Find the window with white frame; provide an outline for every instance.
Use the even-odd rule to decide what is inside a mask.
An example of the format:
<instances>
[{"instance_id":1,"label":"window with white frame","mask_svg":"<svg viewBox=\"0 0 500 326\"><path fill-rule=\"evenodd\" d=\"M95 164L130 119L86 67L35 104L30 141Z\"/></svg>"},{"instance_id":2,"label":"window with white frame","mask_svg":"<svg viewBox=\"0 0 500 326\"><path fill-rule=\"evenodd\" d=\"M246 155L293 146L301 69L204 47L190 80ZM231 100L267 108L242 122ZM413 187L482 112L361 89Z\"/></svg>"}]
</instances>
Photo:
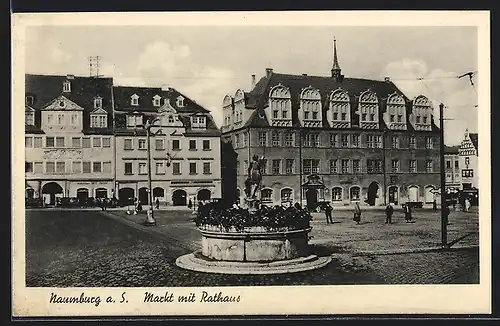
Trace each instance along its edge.
<instances>
[{"instance_id":1,"label":"window with white frame","mask_svg":"<svg viewBox=\"0 0 500 326\"><path fill-rule=\"evenodd\" d=\"M243 145L244 147L248 146L248 132L244 132L243 135Z\"/></svg>"},{"instance_id":2,"label":"window with white frame","mask_svg":"<svg viewBox=\"0 0 500 326\"><path fill-rule=\"evenodd\" d=\"M191 128L194 129L205 129L206 127L206 117L204 116L192 116L191 119Z\"/></svg>"},{"instance_id":3,"label":"window with white frame","mask_svg":"<svg viewBox=\"0 0 500 326\"><path fill-rule=\"evenodd\" d=\"M400 171L400 161L397 159L393 159L391 164L392 168L392 172L395 173L396 173Z\"/></svg>"},{"instance_id":4,"label":"window with white frame","mask_svg":"<svg viewBox=\"0 0 500 326\"><path fill-rule=\"evenodd\" d=\"M351 139L352 139L351 145L353 146L351 147L359 148L360 146L360 135L358 134L353 134Z\"/></svg>"},{"instance_id":5,"label":"window with white frame","mask_svg":"<svg viewBox=\"0 0 500 326\"><path fill-rule=\"evenodd\" d=\"M166 149L164 147L164 139L160 138L156 138L155 141L155 149L158 150L162 150Z\"/></svg>"},{"instance_id":6,"label":"window with white frame","mask_svg":"<svg viewBox=\"0 0 500 326\"><path fill-rule=\"evenodd\" d=\"M63 161L60 161L56 162L56 173L61 173L59 174L65 173L65 162Z\"/></svg>"},{"instance_id":7,"label":"window with white frame","mask_svg":"<svg viewBox=\"0 0 500 326\"><path fill-rule=\"evenodd\" d=\"M91 172L92 164L90 161L85 161L83 162L82 163L82 173L87 174L93 173Z\"/></svg>"},{"instance_id":8,"label":"window with white frame","mask_svg":"<svg viewBox=\"0 0 500 326\"><path fill-rule=\"evenodd\" d=\"M279 159L273 159L272 162L272 174L274 175L276 175L280 174L281 162L281 160Z\"/></svg>"},{"instance_id":9,"label":"window with white frame","mask_svg":"<svg viewBox=\"0 0 500 326\"><path fill-rule=\"evenodd\" d=\"M433 147L434 144L433 143L433 138L431 137L427 137L425 138L426 144L426 149L433 149L434 145Z\"/></svg>"},{"instance_id":10,"label":"window with white frame","mask_svg":"<svg viewBox=\"0 0 500 326\"><path fill-rule=\"evenodd\" d=\"M259 132L258 135L259 143L260 147L266 147L267 145L267 132Z\"/></svg>"},{"instance_id":11,"label":"window with white frame","mask_svg":"<svg viewBox=\"0 0 500 326\"><path fill-rule=\"evenodd\" d=\"M207 174L205 175L211 174L211 162L203 162L203 174Z\"/></svg>"},{"instance_id":12,"label":"window with white frame","mask_svg":"<svg viewBox=\"0 0 500 326\"><path fill-rule=\"evenodd\" d=\"M350 173L349 164L349 160L347 159L342 159L341 162L341 168L342 174L346 174Z\"/></svg>"},{"instance_id":13,"label":"window with white frame","mask_svg":"<svg viewBox=\"0 0 500 326\"><path fill-rule=\"evenodd\" d=\"M334 122L339 121L346 122L350 121L350 99L348 93L340 89L333 92L330 97L330 107L332 114L331 118Z\"/></svg>"},{"instance_id":14,"label":"window with white frame","mask_svg":"<svg viewBox=\"0 0 500 326\"><path fill-rule=\"evenodd\" d=\"M204 151L208 151L211 150L210 141L211 140L203 140L202 145L203 143L203 149ZM245 133L244 135L246 135Z\"/></svg>"},{"instance_id":15,"label":"window with white frame","mask_svg":"<svg viewBox=\"0 0 500 326\"><path fill-rule=\"evenodd\" d=\"M416 137L414 136L409 136L409 148L412 149L416 149Z\"/></svg>"},{"instance_id":16,"label":"window with white frame","mask_svg":"<svg viewBox=\"0 0 500 326\"><path fill-rule=\"evenodd\" d=\"M399 137L397 136L392 136L392 148L397 149L400 147Z\"/></svg>"},{"instance_id":17,"label":"window with white frame","mask_svg":"<svg viewBox=\"0 0 500 326\"><path fill-rule=\"evenodd\" d=\"M333 187L332 190L332 197L331 195L332 201L341 201L342 199L342 188L340 187Z\"/></svg>"},{"instance_id":18,"label":"window with white frame","mask_svg":"<svg viewBox=\"0 0 500 326\"><path fill-rule=\"evenodd\" d=\"M98 148L102 147L101 138L102 137L98 137L94 136L92 140L92 147L94 148Z\"/></svg>"},{"instance_id":19,"label":"window with white frame","mask_svg":"<svg viewBox=\"0 0 500 326\"><path fill-rule=\"evenodd\" d=\"M176 100L177 107L184 107L184 97L182 96L178 96Z\"/></svg>"},{"instance_id":20,"label":"window with white frame","mask_svg":"<svg viewBox=\"0 0 500 326\"><path fill-rule=\"evenodd\" d=\"M93 165L92 170L93 168L93 173L101 173L102 171L102 163L100 162L93 162L92 167Z\"/></svg>"},{"instance_id":21,"label":"window with white frame","mask_svg":"<svg viewBox=\"0 0 500 326\"><path fill-rule=\"evenodd\" d=\"M320 161L319 159L304 159L302 169L303 167L303 173L308 174L315 173L319 173L319 169Z\"/></svg>"},{"instance_id":22,"label":"window with white frame","mask_svg":"<svg viewBox=\"0 0 500 326\"><path fill-rule=\"evenodd\" d=\"M409 173L416 173L417 171L417 161L415 160L409 160Z\"/></svg>"},{"instance_id":23,"label":"window with white frame","mask_svg":"<svg viewBox=\"0 0 500 326\"><path fill-rule=\"evenodd\" d=\"M427 160L426 163L426 172L428 173L432 173L433 171L433 161L431 160Z\"/></svg>"},{"instance_id":24,"label":"window with white frame","mask_svg":"<svg viewBox=\"0 0 500 326\"><path fill-rule=\"evenodd\" d=\"M321 121L321 96L319 91L310 87L308 87L301 92L300 97L300 107L303 113L303 120L310 120Z\"/></svg>"},{"instance_id":25,"label":"window with white frame","mask_svg":"<svg viewBox=\"0 0 500 326\"><path fill-rule=\"evenodd\" d=\"M34 102L34 96L28 95L27 97L26 95L25 101L26 105L33 106Z\"/></svg>"},{"instance_id":26,"label":"window with white frame","mask_svg":"<svg viewBox=\"0 0 500 326\"><path fill-rule=\"evenodd\" d=\"M339 135L337 134L330 134L330 146L335 148L338 147L339 147Z\"/></svg>"},{"instance_id":27,"label":"window with white frame","mask_svg":"<svg viewBox=\"0 0 500 326\"><path fill-rule=\"evenodd\" d=\"M55 137L55 144L57 148L64 148L65 146L65 137L63 136L58 136L60 137Z\"/></svg>"},{"instance_id":28,"label":"window with white frame","mask_svg":"<svg viewBox=\"0 0 500 326\"><path fill-rule=\"evenodd\" d=\"M330 162L330 174L338 174L338 160L336 159L331 159Z\"/></svg>"},{"instance_id":29,"label":"window with white frame","mask_svg":"<svg viewBox=\"0 0 500 326\"><path fill-rule=\"evenodd\" d=\"M341 137L341 146L344 147L349 147L349 135L345 134L342 134Z\"/></svg>"},{"instance_id":30,"label":"window with white frame","mask_svg":"<svg viewBox=\"0 0 500 326\"><path fill-rule=\"evenodd\" d=\"M131 103L130 101L131 106L138 106L139 104L139 96L137 94L133 94L131 97Z\"/></svg>"},{"instance_id":31,"label":"window with white frame","mask_svg":"<svg viewBox=\"0 0 500 326\"><path fill-rule=\"evenodd\" d=\"M292 201L292 197L293 191L291 188L283 188L285 189L281 189L281 202L290 202Z\"/></svg>"},{"instance_id":32,"label":"window with white frame","mask_svg":"<svg viewBox=\"0 0 500 326\"><path fill-rule=\"evenodd\" d=\"M96 96L94 99L94 109L98 109L102 108L102 98L100 96Z\"/></svg>"},{"instance_id":33,"label":"window with white frame","mask_svg":"<svg viewBox=\"0 0 500 326\"><path fill-rule=\"evenodd\" d=\"M360 187L355 186L350 188L350 201L359 201L360 199Z\"/></svg>"},{"instance_id":34,"label":"window with white frame","mask_svg":"<svg viewBox=\"0 0 500 326\"><path fill-rule=\"evenodd\" d=\"M108 148L111 147L111 138L109 137L103 137L102 140L102 147Z\"/></svg>"},{"instance_id":35,"label":"window with white frame","mask_svg":"<svg viewBox=\"0 0 500 326\"><path fill-rule=\"evenodd\" d=\"M63 92L71 92L71 83L69 81L65 81L63 84Z\"/></svg>"},{"instance_id":36,"label":"window with white frame","mask_svg":"<svg viewBox=\"0 0 500 326\"><path fill-rule=\"evenodd\" d=\"M25 148L32 148L33 146L33 137L29 136L25 136Z\"/></svg>"},{"instance_id":37,"label":"window with white frame","mask_svg":"<svg viewBox=\"0 0 500 326\"><path fill-rule=\"evenodd\" d=\"M133 150L133 143L132 139L124 139L124 143L123 141L124 146L123 149L126 150Z\"/></svg>"},{"instance_id":38,"label":"window with white frame","mask_svg":"<svg viewBox=\"0 0 500 326\"><path fill-rule=\"evenodd\" d=\"M293 133L287 132L284 135L284 142L286 147L293 147Z\"/></svg>"},{"instance_id":39,"label":"window with white frame","mask_svg":"<svg viewBox=\"0 0 500 326\"><path fill-rule=\"evenodd\" d=\"M161 101L161 97L159 95L155 95L153 98L153 106L158 107L160 106Z\"/></svg>"},{"instance_id":40,"label":"window with white frame","mask_svg":"<svg viewBox=\"0 0 500 326\"><path fill-rule=\"evenodd\" d=\"M34 141L33 145L35 145L32 147L37 148L42 148L42 137L34 137Z\"/></svg>"},{"instance_id":41,"label":"window with white frame","mask_svg":"<svg viewBox=\"0 0 500 326\"><path fill-rule=\"evenodd\" d=\"M378 121L378 99L375 93L370 91L366 91L360 95L359 104L359 110L361 114L361 122L374 122Z\"/></svg>"},{"instance_id":42,"label":"window with white frame","mask_svg":"<svg viewBox=\"0 0 500 326\"><path fill-rule=\"evenodd\" d=\"M272 121L277 121L281 120L282 124L284 119L288 126L291 122L291 95L289 89L281 85L277 85L270 90L269 97L269 106L272 115L271 118Z\"/></svg>"},{"instance_id":43,"label":"window with white frame","mask_svg":"<svg viewBox=\"0 0 500 326\"><path fill-rule=\"evenodd\" d=\"M141 150L146 150L147 146L146 139L138 139L138 149Z\"/></svg>"},{"instance_id":44,"label":"window with white frame","mask_svg":"<svg viewBox=\"0 0 500 326\"><path fill-rule=\"evenodd\" d=\"M181 173L181 166L180 162L173 162L172 165L172 171L173 175L180 175Z\"/></svg>"},{"instance_id":45,"label":"window with white frame","mask_svg":"<svg viewBox=\"0 0 500 326\"><path fill-rule=\"evenodd\" d=\"M281 140L280 133L276 131L275 131L273 132L272 133L272 145L273 147L277 147L281 146Z\"/></svg>"},{"instance_id":46,"label":"window with white frame","mask_svg":"<svg viewBox=\"0 0 500 326\"><path fill-rule=\"evenodd\" d=\"M285 164L285 173L288 174L292 174L294 171L294 159L286 159Z\"/></svg>"},{"instance_id":47,"label":"window with white frame","mask_svg":"<svg viewBox=\"0 0 500 326\"><path fill-rule=\"evenodd\" d=\"M127 118L127 127L130 128L135 128L139 127L143 125L143 116L141 115L128 115Z\"/></svg>"},{"instance_id":48,"label":"window with white frame","mask_svg":"<svg viewBox=\"0 0 500 326\"><path fill-rule=\"evenodd\" d=\"M163 162L156 162L155 165L155 169L156 167L155 171L157 175L161 175L165 174L165 167Z\"/></svg>"},{"instance_id":49,"label":"window with white frame","mask_svg":"<svg viewBox=\"0 0 500 326\"><path fill-rule=\"evenodd\" d=\"M77 174L81 174L82 172L82 170L81 161L73 161L72 164L72 173Z\"/></svg>"},{"instance_id":50,"label":"window with white frame","mask_svg":"<svg viewBox=\"0 0 500 326\"><path fill-rule=\"evenodd\" d=\"M139 173L140 175L144 175L147 174L147 164L145 163L140 162L139 164L138 162L138 167Z\"/></svg>"},{"instance_id":51,"label":"window with white frame","mask_svg":"<svg viewBox=\"0 0 500 326\"><path fill-rule=\"evenodd\" d=\"M127 175L132 175L133 173L133 163L131 162L125 162L124 165L124 174Z\"/></svg>"},{"instance_id":52,"label":"window with white frame","mask_svg":"<svg viewBox=\"0 0 500 326\"><path fill-rule=\"evenodd\" d=\"M91 127L94 128L107 128L107 115L105 114L91 114Z\"/></svg>"},{"instance_id":53,"label":"window with white frame","mask_svg":"<svg viewBox=\"0 0 500 326\"><path fill-rule=\"evenodd\" d=\"M360 160L358 159L353 159L352 162L352 172L355 173L361 173L361 167Z\"/></svg>"},{"instance_id":54,"label":"window with white frame","mask_svg":"<svg viewBox=\"0 0 500 326\"><path fill-rule=\"evenodd\" d=\"M91 142L90 137L82 137L82 148L90 148L91 146Z\"/></svg>"},{"instance_id":55,"label":"window with white frame","mask_svg":"<svg viewBox=\"0 0 500 326\"><path fill-rule=\"evenodd\" d=\"M193 175L197 174L197 166L196 162L190 162L189 165L189 174Z\"/></svg>"},{"instance_id":56,"label":"window with white frame","mask_svg":"<svg viewBox=\"0 0 500 326\"><path fill-rule=\"evenodd\" d=\"M25 111L25 125L29 125L33 126L35 123L35 116L33 111Z\"/></svg>"},{"instance_id":57,"label":"window with white frame","mask_svg":"<svg viewBox=\"0 0 500 326\"><path fill-rule=\"evenodd\" d=\"M272 200L272 189L266 188L261 190L261 200L265 202L271 202Z\"/></svg>"}]
</instances>

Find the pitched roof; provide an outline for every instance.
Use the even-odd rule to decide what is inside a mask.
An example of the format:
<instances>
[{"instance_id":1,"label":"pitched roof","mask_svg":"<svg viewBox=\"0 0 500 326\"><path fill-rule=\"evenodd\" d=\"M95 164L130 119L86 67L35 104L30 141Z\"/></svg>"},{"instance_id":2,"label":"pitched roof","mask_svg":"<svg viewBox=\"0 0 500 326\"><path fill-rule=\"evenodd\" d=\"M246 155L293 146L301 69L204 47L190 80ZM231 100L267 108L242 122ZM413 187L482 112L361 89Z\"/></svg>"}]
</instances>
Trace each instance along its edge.
<instances>
[{"instance_id":1,"label":"pitched roof","mask_svg":"<svg viewBox=\"0 0 500 326\"><path fill-rule=\"evenodd\" d=\"M174 88L170 88L167 90L163 90L159 87L144 87L122 86L114 86L113 89L115 106L115 110L127 112L131 112L135 111L142 112L157 112L159 107L153 105L153 96L158 95L161 97L160 102L160 107L167 98L170 102L170 105L179 113L188 113L201 112L206 113L210 112ZM139 97L137 106L131 106L131 96L135 94L139 96ZM182 108L177 105L177 98L181 95L184 99Z\"/></svg>"},{"instance_id":2,"label":"pitched roof","mask_svg":"<svg viewBox=\"0 0 500 326\"><path fill-rule=\"evenodd\" d=\"M446 146L445 144L444 153L447 154L456 154L458 155L459 150L460 146Z\"/></svg>"},{"instance_id":3,"label":"pitched roof","mask_svg":"<svg viewBox=\"0 0 500 326\"><path fill-rule=\"evenodd\" d=\"M478 151L478 133L469 133L469 138L470 138L472 143L476 150L477 153Z\"/></svg>"},{"instance_id":4,"label":"pitched roof","mask_svg":"<svg viewBox=\"0 0 500 326\"><path fill-rule=\"evenodd\" d=\"M102 108L108 112L108 126L112 126L112 112L113 108L112 97L112 92L113 78L102 78L75 76L49 75L29 74L25 74L25 96L33 96L33 104L31 105L35 110L35 126L40 127L41 115L40 111L48 104L56 98L62 95L84 109L83 130L88 129L90 125L90 112L94 110L94 97L99 96L102 98ZM71 83L70 92L63 92L63 83L68 80Z\"/></svg>"},{"instance_id":5,"label":"pitched roof","mask_svg":"<svg viewBox=\"0 0 500 326\"><path fill-rule=\"evenodd\" d=\"M302 89L311 86L319 91L324 105L326 105L331 92L341 88L349 93L352 108L357 108L359 97L362 93L368 90L374 91L379 99L379 103L380 113L384 113L386 109L386 101L389 96L394 93L401 95L407 104L407 112L411 113L412 103L406 96L395 84L389 81L382 81L358 78L345 78L341 81L336 81L334 78L323 76L296 75L276 73L272 72L269 77L265 76L260 79L252 90L248 94L248 98L257 98L255 109L245 126L248 127L262 127L269 126L264 110L267 105L267 101L270 89L279 84L289 88L291 94L292 108L292 119L294 126L299 126L297 114L300 105L299 99ZM328 127L326 116L326 110L323 110L323 119L324 127ZM351 110L352 120L356 119L354 110ZM433 122L433 132L439 129ZM382 114L380 114L381 127L383 124ZM408 128L412 127L408 122ZM247 104L247 107L253 107Z\"/></svg>"}]
</instances>

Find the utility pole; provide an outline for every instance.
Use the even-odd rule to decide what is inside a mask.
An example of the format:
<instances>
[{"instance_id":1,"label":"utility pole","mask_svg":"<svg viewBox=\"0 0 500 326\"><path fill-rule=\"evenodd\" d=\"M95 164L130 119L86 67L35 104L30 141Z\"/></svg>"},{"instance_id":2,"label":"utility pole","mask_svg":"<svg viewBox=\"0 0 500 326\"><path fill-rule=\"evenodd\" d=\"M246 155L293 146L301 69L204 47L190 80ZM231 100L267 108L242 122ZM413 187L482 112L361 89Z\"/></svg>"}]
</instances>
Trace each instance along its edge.
<instances>
[{"instance_id":1,"label":"utility pole","mask_svg":"<svg viewBox=\"0 0 500 326\"><path fill-rule=\"evenodd\" d=\"M154 203L153 200L152 177L151 174L151 147L150 143L151 129L154 125L155 122L160 120L157 118L152 121L147 120L144 128L147 134L147 170L148 178L149 204L149 208L147 212L147 219L143 224L149 226L156 226L156 221L154 217L153 210ZM161 128L158 132L160 132Z\"/></svg>"},{"instance_id":2,"label":"utility pole","mask_svg":"<svg viewBox=\"0 0 500 326\"><path fill-rule=\"evenodd\" d=\"M387 129L384 129L383 134L383 177L384 197L384 205L387 205L387 175L386 171L387 167L386 156L386 139Z\"/></svg>"},{"instance_id":3,"label":"utility pole","mask_svg":"<svg viewBox=\"0 0 500 326\"><path fill-rule=\"evenodd\" d=\"M440 179L441 183L440 187L441 189L440 193L441 199L441 243L442 247L447 247L447 218L445 215L445 208L447 205L446 201L445 182L445 170L444 147L444 105L442 102L439 106L440 112L440 171Z\"/></svg>"},{"instance_id":4,"label":"utility pole","mask_svg":"<svg viewBox=\"0 0 500 326\"><path fill-rule=\"evenodd\" d=\"M299 197L300 201L299 202L302 207L303 194L301 193L303 192L302 185L302 127L299 127Z\"/></svg>"}]
</instances>

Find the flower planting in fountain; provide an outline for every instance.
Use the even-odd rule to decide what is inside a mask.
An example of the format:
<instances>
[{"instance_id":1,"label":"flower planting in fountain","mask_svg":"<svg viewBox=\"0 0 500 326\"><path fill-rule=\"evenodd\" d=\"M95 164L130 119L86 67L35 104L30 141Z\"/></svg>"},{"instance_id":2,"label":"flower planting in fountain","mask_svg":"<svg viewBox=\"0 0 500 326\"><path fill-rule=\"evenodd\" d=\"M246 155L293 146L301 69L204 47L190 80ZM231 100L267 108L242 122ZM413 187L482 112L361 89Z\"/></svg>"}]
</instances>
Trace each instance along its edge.
<instances>
[{"instance_id":1,"label":"flower planting in fountain","mask_svg":"<svg viewBox=\"0 0 500 326\"><path fill-rule=\"evenodd\" d=\"M310 228L311 215L307 210L300 207L299 205L287 207L279 206L269 207L262 205L255 211L251 212L247 209L239 207L228 207L219 203L210 203L200 207L194 219L197 227L201 229L214 231L227 232L243 232L247 231L260 232L271 232L288 231L306 229Z\"/></svg>"}]
</instances>

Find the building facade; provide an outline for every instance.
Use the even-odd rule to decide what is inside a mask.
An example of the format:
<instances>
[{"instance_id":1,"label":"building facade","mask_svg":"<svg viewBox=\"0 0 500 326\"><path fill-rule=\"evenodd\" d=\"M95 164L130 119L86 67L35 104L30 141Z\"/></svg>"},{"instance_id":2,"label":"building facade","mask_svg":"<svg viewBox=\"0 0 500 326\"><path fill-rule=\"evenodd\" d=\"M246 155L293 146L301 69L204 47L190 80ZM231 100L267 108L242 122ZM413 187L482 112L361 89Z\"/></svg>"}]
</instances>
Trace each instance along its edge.
<instances>
[{"instance_id":1,"label":"building facade","mask_svg":"<svg viewBox=\"0 0 500 326\"><path fill-rule=\"evenodd\" d=\"M459 148L459 156L461 172L461 185L462 190L470 190L479 188L478 179L478 133L470 133L466 130L462 141Z\"/></svg>"},{"instance_id":2,"label":"building facade","mask_svg":"<svg viewBox=\"0 0 500 326\"><path fill-rule=\"evenodd\" d=\"M447 193L453 193L457 192L461 189L462 185L460 162L459 151L459 146L451 146L453 147L446 146L444 155L445 157L445 182Z\"/></svg>"},{"instance_id":3,"label":"building facade","mask_svg":"<svg viewBox=\"0 0 500 326\"><path fill-rule=\"evenodd\" d=\"M262 184L261 197L264 202L275 204L290 201L313 206L319 201L330 201L335 205L349 205L355 202L373 206L391 202L398 204L410 202L432 203L440 183L439 162L440 132L433 119L433 106L429 99L422 95L410 100L387 78L383 81L353 78L346 78L342 75L334 44L334 59L330 77L274 73L273 69L268 68L265 75L247 92L241 89L223 99L223 113L222 140L231 144L237 154L237 192L242 198L248 165L254 155L264 156L265 168Z\"/></svg>"},{"instance_id":4,"label":"building facade","mask_svg":"<svg viewBox=\"0 0 500 326\"><path fill-rule=\"evenodd\" d=\"M53 204L57 197L76 197L80 198L97 197L111 197L114 193L114 139L112 130L113 118L112 78L76 77L72 75L64 76L26 75L25 112L25 160L26 198L42 198L46 204Z\"/></svg>"},{"instance_id":5,"label":"building facade","mask_svg":"<svg viewBox=\"0 0 500 326\"><path fill-rule=\"evenodd\" d=\"M144 126L147 121L153 122L149 142L151 157L151 173L153 197L162 203L175 206L187 206L189 201L208 200L221 197L220 132L214 122L210 112L173 88L120 87L116 85L113 90L115 107L114 118L114 127L116 142L116 191L121 202L137 197L143 204L148 203L148 174L147 155L148 139Z\"/></svg>"}]
</instances>

